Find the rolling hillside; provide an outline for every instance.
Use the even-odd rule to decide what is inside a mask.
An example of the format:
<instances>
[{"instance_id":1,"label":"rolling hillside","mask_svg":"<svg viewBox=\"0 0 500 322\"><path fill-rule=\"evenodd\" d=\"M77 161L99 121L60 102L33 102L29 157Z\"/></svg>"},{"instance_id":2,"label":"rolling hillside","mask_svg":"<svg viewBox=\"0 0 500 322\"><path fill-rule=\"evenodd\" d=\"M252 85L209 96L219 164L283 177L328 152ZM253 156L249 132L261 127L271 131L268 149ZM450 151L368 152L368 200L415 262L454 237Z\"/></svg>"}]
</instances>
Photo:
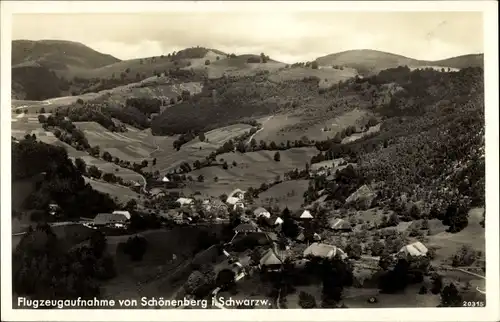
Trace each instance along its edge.
<instances>
[{"instance_id":1,"label":"rolling hillside","mask_svg":"<svg viewBox=\"0 0 500 322\"><path fill-rule=\"evenodd\" d=\"M483 67L483 54L477 54L460 56L438 61L432 61L418 60L400 55L374 50L362 49L364 50L351 50L319 57L316 60L320 66L329 66L327 67L338 66L347 67L356 69L361 74L372 74L384 69L393 68L400 66L409 66L413 67L424 66L437 66L454 68L479 67Z\"/></svg>"},{"instance_id":2,"label":"rolling hillside","mask_svg":"<svg viewBox=\"0 0 500 322\"><path fill-rule=\"evenodd\" d=\"M37 64L48 69L58 71L65 71L72 68L89 69L97 68L121 61L110 55L98 52L80 43L68 41L52 40L42 40L38 41L24 40L14 40L12 43L12 66L15 67L20 64Z\"/></svg>"}]
</instances>

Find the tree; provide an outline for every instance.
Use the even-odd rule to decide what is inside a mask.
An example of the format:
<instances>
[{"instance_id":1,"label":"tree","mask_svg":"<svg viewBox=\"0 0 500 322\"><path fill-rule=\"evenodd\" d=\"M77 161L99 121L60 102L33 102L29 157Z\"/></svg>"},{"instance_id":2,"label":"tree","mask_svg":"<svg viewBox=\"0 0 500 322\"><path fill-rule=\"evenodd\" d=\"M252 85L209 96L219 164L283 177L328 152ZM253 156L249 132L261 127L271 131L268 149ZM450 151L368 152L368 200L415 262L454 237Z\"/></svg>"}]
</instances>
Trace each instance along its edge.
<instances>
[{"instance_id":1,"label":"tree","mask_svg":"<svg viewBox=\"0 0 500 322\"><path fill-rule=\"evenodd\" d=\"M222 166L223 168L223 169L227 170L228 169L228 165L226 161L225 161Z\"/></svg>"},{"instance_id":2,"label":"tree","mask_svg":"<svg viewBox=\"0 0 500 322\"><path fill-rule=\"evenodd\" d=\"M84 160L80 158L76 158L75 161L75 166L78 171L83 175L85 175L87 171L87 167L85 162Z\"/></svg>"},{"instance_id":3,"label":"tree","mask_svg":"<svg viewBox=\"0 0 500 322\"><path fill-rule=\"evenodd\" d=\"M139 236L135 236L133 237L129 237L124 247L124 252L129 255L131 260L134 261L141 261L146 252L148 247L148 243L146 239L143 237Z\"/></svg>"},{"instance_id":4,"label":"tree","mask_svg":"<svg viewBox=\"0 0 500 322\"><path fill-rule=\"evenodd\" d=\"M46 112L46 111L44 107L42 107L39 112L41 114L47 113Z\"/></svg>"},{"instance_id":5,"label":"tree","mask_svg":"<svg viewBox=\"0 0 500 322\"><path fill-rule=\"evenodd\" d=\"M274 160L277 162L281 161L280 160L280 153L277 151L274 155Z\"/></svg>"},{"instance_id":6,"label":"tree","mask_svg":"<svg viewBox=\"0 0 500 322\"><path fill-rule=\"evenodd\" d=\"M235 273L230 269L222 269L218 274L216 280L216 285L223 288L227 288L230 287L235 284Z\"/></svg>"},{"instance_id":7,"label":"tree","mask_svg":"<svg viewBox=\"0 0 500 322\"><path fill-rule=\"evenodd\" d=\"M40 124L44 124L46 122L46 118L45 115L38 115L38 120Z\"/></svg>"},{"instance_id":8,"label":"tree","mask_svg":"<svg viewBox=\"0 0 500 322\"><path fill-rule=\"evenodd\" d=\"M98 169L95 165L93 165L88 168L87 172L89 176L96 179L100 179L102 174L102 171Z\"/></svg>"},{"instance_id":9,"label":"tree","mask_svg":"<svg viewBox=\"0 0 500 322\"><path fill-rule=\"evenodd\" d=\"M441 292L441 306L446 307L461 307L462 305L462 298L459 293L456 287L453 283L451 283L447 286L445 286Z\"/></svg>"},{"instance_id":10,"label":"tree","mask_svg":"<svg viewBox=\"0 0 500 322\"><path fill-rule=\"evenodd\" d=\"M282 225L281 226L282 232L285 236L293 239L297 237L299 233L299 228L295 221L289 216L284 216Z\"/></svg>"},{"instance_id":11,"label":"tree","mask_svg":"<svg viewBox=\"0 0 500 322\"><path fill-rule=\"evenodd\" d=\"M205 60L205 65L210 65L210 60L206 59L208 60Z\"/></svg>"},{"instance_id":12,"label":"tree","mask_svg":"<svg viewBox=\"0 0 500 322\"><path fill-rule=\"evenodd\" d=\"M93 253L96 258L101 258L105 251L107 246L107 243L105 235L100 231L98 230L94 230L91 235L89 243Z\"/></svg>"},{"instance_id":13,"label":"tree","mask_svg":"<svg viewBox=\"0 0 500 322\"><path fill-rule=\"evenodd\" d=\"M155 166L156 166L157 160L155 157L152 162L152 165Z\"/></svg>"},{"instance_id":14,"label":"tree","mask_svg":"<svg viewBox=\"0 0 500 322\"><path fill-rule=\"evenodd\" d=\"M204 133L200 133L198 137L201 142L204 142L206 138Z\"/></svg>"},{"instance_id":15,"label":"tree","mask_svg":"<svg viewBox=\"0 0 500 322\"><path fill-rule=\"evenodd\" d=\"M361 257L362 253L362 248L360 243L358 242L352 242L348 244L346 248L346 252L350 258L357 259L358 259Z\"/></svg>"},{"instance_id":16,"label":"tree","mask_svg":"<svg viewBox=\"0 0 500 322\"><path fill-rule=\"evenodd\" d=\"M197 179L199 183L200 182L203 182L204 180L204 176L200 174Z\"/></svg>"},{"instance_id":17,"label":"tree","mask_svg":"<svg viewBox=\"0 0 500 322\"><path fill-rule=\"evenodd\" d=\"M416 204L412 204L412 205L409 211L409 214L411 218L416 220L420 219L421 212L420 211L420 210Z\"/></svg>"},{"instance_id":18,"label":"tree","mask_svg":"<svg viewBox=\"0 0 500 322\"><path fill-rule=\"evenodd\" d=\"M137 201L135 199L132 199L128 200L125 206L125 209L131 211L135 210L135 209L137 205Z\"/></svg>"},{"instance_id":19,"label":"tree","mask_svg":"<svg viewBox=\"0 0 500 322\"><path fill-rule=\"evenodd\" d=\"M318 69L318 65L317 61L313 61L311 64L311 68L314 69Z\"/></svg>"},{"instance_id":20,"label":"tree","mask_svg":"<svg viewBox=\"0 0 500 322\"><path fill-rule=\"evenodd\" d=\"M302 308L307 309L315 308L317 307L315 297L310 294L303 291L302 290L299 294L299 304Z\"/></svg>"},{"instance_id":21,"label":"tree","mask_svg":"<svg viewBox=\"0 0 500 322\"><path fill-rule=\"evenodd\" d=\"M380 256L382 253L384 249L384 245L379 241L376 241L372 243L371 248L371 252L372 256Z\"/></svg>"},{"instance_id":22,"label":"tree","mask_svg":"<svg viewBox=\"0 0 500 322\"><path fill-rule=\"evenodd\" d=\"M432 286L431 291L432 294L438 294L441 292L443 284L442 278L440 275L436 274L434 274L431 278L432 282Z\"/></svg>"},{"instance_id":23,"label":"tree","mask_svg":"<svg viewBox=\"0 0 500 322\"><path fill-rule=\"evenodd\" d=\"M442 221L444 225L449 225L448 231L452 233L456 233L464 229L468 224L468 215L467 210L463 207L459 207L454 204L450 204L447 208Z\"/></svg>"}]
</instances>

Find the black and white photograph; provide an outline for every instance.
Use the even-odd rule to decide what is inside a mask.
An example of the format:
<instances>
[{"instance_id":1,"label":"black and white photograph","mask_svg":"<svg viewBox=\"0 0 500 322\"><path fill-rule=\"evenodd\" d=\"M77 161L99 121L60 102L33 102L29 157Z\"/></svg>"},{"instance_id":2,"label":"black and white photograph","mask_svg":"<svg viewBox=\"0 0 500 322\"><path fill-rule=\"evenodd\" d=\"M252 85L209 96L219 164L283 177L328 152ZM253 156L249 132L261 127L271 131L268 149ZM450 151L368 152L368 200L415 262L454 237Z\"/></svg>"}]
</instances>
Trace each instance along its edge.
<instances>
[{"instance_id":1,"label":"black and white photograph","mask_svg":"<svg viewBox=\"0 0 500 322\"><path fill-rule=\"evenodd\" d=\"M2 3L2 39L2 306L9 310L9 321L28 315L33 319L42 319L41 311L60 318L113 320L144 319L157 312L157 319L189 318L222 320L315 319L316 311L325 319L363 311L365 320L377 319L376 309L387 309L384 320L405 320L407 309L432 309L429 317L411 310L408 319L479 319L493 321L500 318L498 302L498 31L486 26L499 26L496 1L464 1L433 10L429 1L418 10L418 2L395 4L372 1L364 11L353 2L269 2L267 9L265 2L203 2L101 2L74 2L37 1L23 7L23 1L7 1Z\"/></svg>"}]
</instances>

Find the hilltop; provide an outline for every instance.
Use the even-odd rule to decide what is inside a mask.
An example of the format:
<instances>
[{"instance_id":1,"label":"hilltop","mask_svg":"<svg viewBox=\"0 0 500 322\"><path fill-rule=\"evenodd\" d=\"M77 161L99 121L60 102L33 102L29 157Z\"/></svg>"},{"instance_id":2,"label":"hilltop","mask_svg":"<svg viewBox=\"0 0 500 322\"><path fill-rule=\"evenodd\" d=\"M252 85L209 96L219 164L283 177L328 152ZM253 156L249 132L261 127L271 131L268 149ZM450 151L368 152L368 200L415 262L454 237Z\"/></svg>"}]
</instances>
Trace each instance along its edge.
<instances>
[{"instance_id":1,"label":"hilltop","mask_svg":"<svg viewBox=\"0 0 500 322\"><path fill-rule=\"evenodd\" d=\"M28 65L44 67L50 70L61 71L66 71L73 68L82 69L94 69L121 61L110 55L101 53L89 47L77 42L57 40L42 40L38 41L24 40L14 40L12 43L12 68L18 67L16 65L24 66Z\"/></svg>"},{"instance_id":2,"label":"hilltop","mask_svg":"<svg viewBox=\"0 0 500 322\"><path fill-rule=\"evenodd\" d=\"M209 79L218 79L223 77L238 78L253 77L264 74L269 75L269 81L276 83L301 80L310 77L320 79L319 88L327 88L358 75L368 75L384 69L405 66L412 68L439 67L449 67L457 69L468 67L482 67L483 54L461 56L435 62L418 60L398 55L372 50L352 50L320 57L315 60L316 64L312 62L289 65L271 58L264 53L235 55L234 53L226 53L216 49L196 46L158 56L123 60L98 52L82 44L68 41L48 40L37 41L17 40L12 42L12 97L21 100L42 100L63 96L76 96L75 100L82 95L117 89L124 86L131 87L151 88L151 82L143 83L148 79L155 78L154 87L167 85L190 83L202 83ZM118 90L119 96L125 92Z\"/></svg>"},{"instance_id":3,"label":"hilltop","mask_svg":"<svg viewBox=\"0 0 500 322\"><path fill-rule=\"evenodd\" d=\"M417 67L424 66L434 66L455 68L478 67L483 67L483 54L464 55L437 61L418 60L400 55L375 50L364 49L360 50L350 50L338 53L328 55L317 58L316 61L320 66L329 66L327 67L337 66L348 67L356 69L361 74L371 74L386 69L401 66Z\"/></svg>"}]
</instances>

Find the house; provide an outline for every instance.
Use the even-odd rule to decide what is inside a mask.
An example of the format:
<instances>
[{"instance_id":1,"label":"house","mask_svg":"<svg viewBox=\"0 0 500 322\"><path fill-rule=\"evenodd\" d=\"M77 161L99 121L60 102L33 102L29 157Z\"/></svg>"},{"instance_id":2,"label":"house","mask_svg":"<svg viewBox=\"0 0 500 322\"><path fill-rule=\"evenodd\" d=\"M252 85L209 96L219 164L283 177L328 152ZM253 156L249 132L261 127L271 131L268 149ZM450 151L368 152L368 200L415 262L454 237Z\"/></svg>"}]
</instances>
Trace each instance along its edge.
<instances>
[{"instance_id":1,"label":"house","mask_svg":"<svg viewBox=\"0 0 500 322\"><path fill-rule=\"evenodd\" d=\"M343 259L347 257L347 256L344 251L337 247L335 246L316 242L312 244L304 251L303 256L306 257L311 256L315 257L328 258L332 258L338 255L339 256Z\"/></svg>"},{"instance_id":2,"label":"house","mask_svg":"<svg viewBox=\"0 0 500 322\"><path fill-rule=\"evenodd\" d=\"M194 202L194 200L190 198L186 198L182 197L176 200L176 202L180 204L181 206L190 205Z\"/></svg>"},{"instance_id":3,"label":"house","mask_svg":"<svg viewBox=\"0 0 500 322\"><path fill-rule=\"evenodd\" d=\"M428 251L427 247L420 242L414 242L414 243L404 246L400 249L399 253L409 256L424 256L426 255Z\"/></svg>"},{"instance_id":4,"label":"house","mask_svg":"<svg viewBox=\"0 0 500 322\"><path fill-rule=\"evenodd\" d=\"M347 221L343 219L335 218L333 218L329 220L329 225L332 230L339 231L344 231L349 232L347 231L352 231L352 227L350 223Z\"/></svg>"},{"instance_id":5,"label":"house","mask_svg":"<svg viewBox=\"0 0 500 322\"><path fill-rule=\"evenodd\" d=\"M265 209L266 208L260 207L256 209L255 209L253 213L256 218L260 217L262 216L266 218L270 218L271 216L270 212Z\"/></svg>"},{"instance_id":6,"label":"house","mask_svg":"<svg viewBox=\"0 0 500 322\"><path fill-rule=\"evenodd\" d=\"M279 217L278 216L274 222L274 225L279 225L283 224L284 220Z\"/></svg>"},{"instance_id":7,"label":"house","mask_svg":"<svg viewBox=\"0 0 500 322\"><path fill-rule=\"evenodd\" d=\"M129 211L114 210L112 214L115 215L122 215L126 217L128 221L129 220L131 219L131 215Z\"/></svg>"},{"instance_id":8,"label":"house","mask_svg":"<svg viewBox=\"0 0 500 322\"><path fill-rule=\"evenodd\" d=\"M228 210L228 206L224 203L218 199L214 199L212 200L204 200L203 203L203 207L205 211L209 212L213 212L222 215L227 214Z\"/></svg>"},{"instance_id":9,"label":"house","mask_svg":"<svg viewBox=\"0 0 500 322\"><path fill-rule=\"evenodd\" d=\"M162 178L162 182L170 182L169 178L166 176L165 176Z\"/></svg>"},{"instance_id":10,"label":"house","mask_svg":"<svg viewBox=\"0 0 500 322\"><path fill-rule=\"evenodd\" d=\"M251 223L244 223L239 225L234 229L236 233L246 233L258 232L261 230L255 224Z\"/></svg>"},{"instance_id":11,"label":"house","mask_svg":"<svg viewBox=\"0 0 500 322\"><path fill-rule=\"evenodd\" d=\"M304 210L302 214L301 214L299 218L302 219L313 219L313 217L310 212L309 210Z\"/></svg>"},{"instance_id":12,"label":"house","mask_svg":"<svg viewBox=\"0 0 500 322\"><path fill-rule=\"evenodd\" d=\"M226 201L227 204L233 205L240 201L244 199L245 191L244 191L240 189L236 189L230 193Z\"/></svg>"},{"instance_id":13,"label":"house","mask_svg":"<svg viewBox=\"0 0 500 322\"><path fill-rule=\"evenodd\" d=\"M278 258L278 257L275 252L271 249L269 249L263 256L260 260L259 264L260 268L261 269L265 269L271 271L280 270L284 261L284 258Z\"/></svg>"},{"instance_id":14,"label":"house","mask_svg":"<svg viewBox=\"0 0 500 322\"><path fill-rule=\"evenodd\" d=\"M128 220L128 219L124 214L108 213L100 213L94 218L93 225L102 227L105 226L113 226L116 224L125 224Z\"/></svg>"}]
</instances>

